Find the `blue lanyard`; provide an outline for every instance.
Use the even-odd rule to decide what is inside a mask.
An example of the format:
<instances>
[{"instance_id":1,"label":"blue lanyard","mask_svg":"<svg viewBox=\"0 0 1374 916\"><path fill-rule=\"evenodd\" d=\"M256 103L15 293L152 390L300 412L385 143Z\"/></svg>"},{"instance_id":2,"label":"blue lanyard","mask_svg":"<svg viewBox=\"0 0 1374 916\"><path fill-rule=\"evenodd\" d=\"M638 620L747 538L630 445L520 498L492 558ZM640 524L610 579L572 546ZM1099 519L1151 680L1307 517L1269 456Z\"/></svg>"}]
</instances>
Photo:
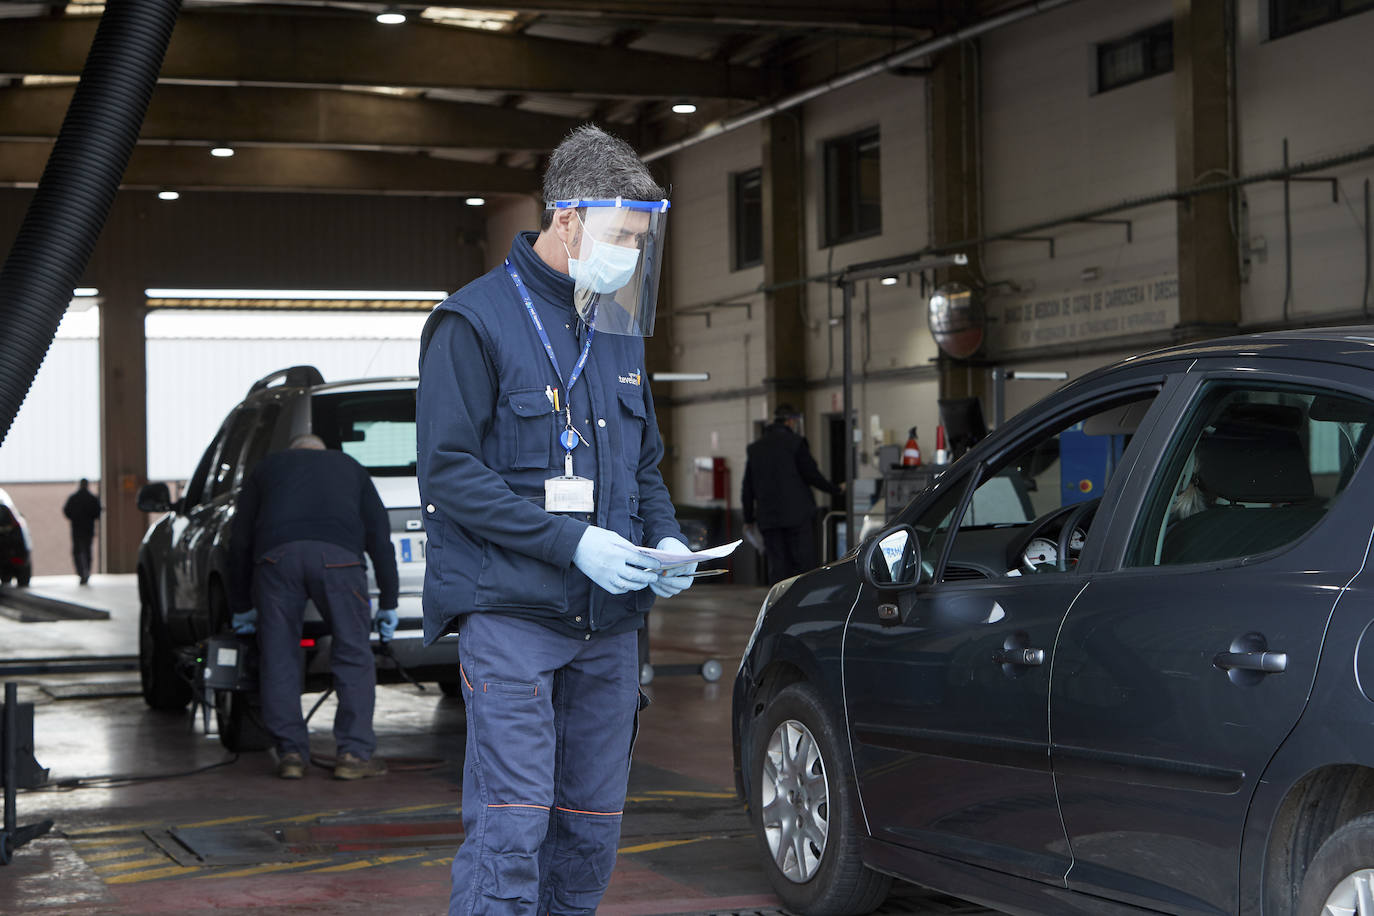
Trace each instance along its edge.
<instances>
[{"instance_id":1,"label":"blue lanyard","mask_svg":"<svg viewBox=\"0 0 1374 916\"><path fill-rule=\"evenodd\" d=\"M517 271L507 258L505 262L506 269L524 304L544 347L546 354L561 385L562 374L551 342L529 294ZM564 408L571 417L571 391L580 377L588 359L594 336L594 328L589 326L582 351L565 386L565 397ZM571 451L570 447L564 442L564 449Z\"/></svg>"}]
</instances>

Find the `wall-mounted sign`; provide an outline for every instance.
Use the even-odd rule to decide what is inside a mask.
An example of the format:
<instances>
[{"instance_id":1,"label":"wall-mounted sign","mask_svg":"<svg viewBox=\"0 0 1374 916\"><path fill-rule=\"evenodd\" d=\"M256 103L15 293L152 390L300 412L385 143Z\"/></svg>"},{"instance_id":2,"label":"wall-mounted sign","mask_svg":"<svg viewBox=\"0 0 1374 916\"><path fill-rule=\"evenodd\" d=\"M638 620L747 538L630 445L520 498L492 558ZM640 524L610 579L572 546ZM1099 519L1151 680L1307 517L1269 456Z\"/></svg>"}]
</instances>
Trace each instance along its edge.
<instances>
[{"instance_id":1,"label":"wall-mounted sign","mask_svg":"<svg viewBox=\"0 0 1374 916\"><path fill-rule=\"evenodd\" d=\"M1178 282L1176 274L1142 280L1048 294L1035 294L1015 299L999 299L988 304L988 313L994 320L989 322L988 333L990 348L995 352L1018 351L1112 338L1170 329L1177 324L1179 315Z\"/></svg>"}]
</instances>

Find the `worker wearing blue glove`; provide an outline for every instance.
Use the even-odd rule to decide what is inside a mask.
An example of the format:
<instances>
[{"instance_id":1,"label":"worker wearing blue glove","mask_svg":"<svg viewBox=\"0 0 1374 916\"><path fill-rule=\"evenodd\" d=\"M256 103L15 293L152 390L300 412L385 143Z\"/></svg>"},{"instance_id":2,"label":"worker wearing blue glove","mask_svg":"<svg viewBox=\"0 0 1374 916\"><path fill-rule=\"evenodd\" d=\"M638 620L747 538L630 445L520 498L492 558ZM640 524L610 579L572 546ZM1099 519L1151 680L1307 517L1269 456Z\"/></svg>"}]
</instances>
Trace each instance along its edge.
<instances>
[{"instance_id":1,"label":"worker wearing blue glove","mask_svg":"<svg viewBox=\"0 0 1374 916\"><path fill-rule=\"evenodd\" d=\"M256 633L257 610L252 607L245 611L234 613L231 618L231 628L236 635L251 635Z\"/></svg>"},{"instance_id":2,"label":"worker wearing blue glove","mask_svg":"<svg viewBox=\"0 0 1374 916\"><path fill-rule=\"evenodd\" d=\"M573 131L553 153L544 178L545 209L541 232L517 235L504 264L463 288L433 310L422 334L417 408L418 476L428 540L424 608L426 642L456 630L468 724L462 808L466 838L453 861L450 914L594 914L614 868L633 735L639 710L637 637L656 594L667 598L691 584L678 568L663 576L641 546L682 545L682 534L658 467L665 453L656 423L642 338L652 327L668 200L629 145L588 124Z\"/></svg>"},{"instance_id":3,"label":"worker wearing blue glove","mask_svg":"<svg viewBox=\"0 0 1374 916\"><path fill-rule=\"evenodd\" d=\"M651 590L660 597L669 598L688 588L694 580L691 576L697 569L697 563L693 562L684 566L674 566L665 574L655 578L650 584ZM659 542L656 549L681 554L687 554L691 552L689 547L678 538L666 537Z\"/></svg>"}]
</instances>

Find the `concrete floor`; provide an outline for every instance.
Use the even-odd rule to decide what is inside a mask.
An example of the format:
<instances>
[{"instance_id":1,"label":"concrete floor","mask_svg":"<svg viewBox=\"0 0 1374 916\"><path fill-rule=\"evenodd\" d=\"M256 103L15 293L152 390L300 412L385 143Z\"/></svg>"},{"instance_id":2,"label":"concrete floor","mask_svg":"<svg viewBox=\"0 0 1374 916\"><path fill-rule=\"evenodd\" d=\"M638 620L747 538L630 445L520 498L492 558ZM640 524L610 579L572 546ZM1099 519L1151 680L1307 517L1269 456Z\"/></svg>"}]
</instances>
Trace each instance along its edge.
<instances>
[{"instance_id":1,"label":"concrete floor","mask_svg":"<svg viewBox=\"0 0 1374 916\"><path fill-rule=\"evenodd\" d=\"M379 687L375 721L380 753L390 761L390 776L356 783L335 782L324 769L314 769L303 783L277 780L266 752L231 756L189 716L154 713L141 701L137 672L4 676L19 683L20 701L35 703L35 757L51 771L48 787L19 794L18 824L52 818L53 833L17 851L12 864L0 867L0 912L35 911L87 916L99 914L437 914L446 911L451 856L458 842L464 718L462 702L408 686ZM653 660L661 672L646 690L655 702L642 717L618 864L600 913L610 916L697 913L777 913L745 815L734 796L729 734L730 683L765 589L701 584L671 602L661 602L652 615ZM71 576L34 579L34 594L107 610L110 619L21 623L13 611L0 609L0 667L16 659L58 656L136 656L137 596L132 576L98 576L84 589ZM886 911L908 913L982 912L950 900L903 887ZM332 698L311 719L312 746L321 760L331 753ZM693 667L710 657L720 659L725 675L715 684L690 674L664 675L664 666Z\"/></svg>"}]
</instances>

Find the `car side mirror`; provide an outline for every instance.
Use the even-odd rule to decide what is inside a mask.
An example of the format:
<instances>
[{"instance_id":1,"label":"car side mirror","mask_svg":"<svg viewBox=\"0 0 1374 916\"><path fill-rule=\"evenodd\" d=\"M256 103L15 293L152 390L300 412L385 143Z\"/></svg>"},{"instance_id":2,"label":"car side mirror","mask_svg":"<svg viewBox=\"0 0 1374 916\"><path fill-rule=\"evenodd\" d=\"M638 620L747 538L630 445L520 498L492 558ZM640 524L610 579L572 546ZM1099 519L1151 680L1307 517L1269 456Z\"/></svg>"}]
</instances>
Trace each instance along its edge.
<instances>
[{"instance_id":1,"label":"car side mirror","mask_svg":"<svg viewBox=\"0 0 1374 916\"><path fill-rule=\"evenodd\" d=\"M139 510L152 513L172 511L173 507L169 489L166 483L151 483L143 486L138 492L136 502Z\"/></svg>"},{"instance_id":2,"label":"car side mirror","mask_svg":"<svg viewBox=\"0 0 1374 916\"><path fill-rule=\"evenodd\" d=\"M903 524L874 538L860 555L861 573L866 583L877 589L886 590L909 588L917 583L920 571L920 547L914 531L909 525Z\"/></svg>"}]
</instances>

